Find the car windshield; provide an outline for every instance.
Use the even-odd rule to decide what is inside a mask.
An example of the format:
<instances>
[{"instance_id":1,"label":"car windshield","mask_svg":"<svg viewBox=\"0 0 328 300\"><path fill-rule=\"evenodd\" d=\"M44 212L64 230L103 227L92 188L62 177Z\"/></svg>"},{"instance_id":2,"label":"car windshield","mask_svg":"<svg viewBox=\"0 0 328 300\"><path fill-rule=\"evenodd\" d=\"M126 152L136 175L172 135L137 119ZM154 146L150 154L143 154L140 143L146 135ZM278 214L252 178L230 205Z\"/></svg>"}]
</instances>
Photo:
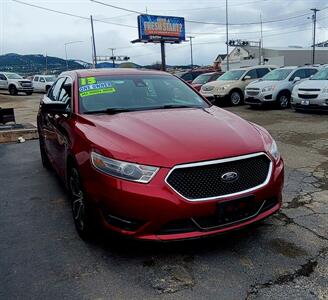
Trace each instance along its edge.
<instances>
[{"instance_id":1,"label":"car windshield","mask_svg":"<svg viewBox=\"0 0 328 300\"><path fill-rule=\"evenodd\" d=\"M288 76L294 69L275 69L267 74L263 77L262 78L263 81L278 81L286 79Z\"/></svg>"},{"instance_id":2,"label":"car windshield","mask_svg":"<svg viewBox=\"0 0 328 300\"><path fill-rule=\"evenodd\" d=\"M56 79L56 77L54 76L46 76L45 79L47 82L54 82Z\"/></svg>"},{"instance_id":3,"label":"car windshield","mask_svg":"<svg viewBox=\"0 0 328 300\"><path fill-rule=\"evenodd\" d=\"M125 110L123 111L143 110L182 107L191 107L204 108L210 106L191 88L179 79L173 76L167 75L131 75L113 76L96 76L79 78L79 104L81 113L92 113Z\"/></svg>"},{"instance_id":4,"label":"car windshield","mask_svg":"<svg viewBox=\"0 0 328 300\"><path fill-rule=\"evenodd\" d=\"M323 69L318 72L314 75L312 76L310 80L328 80L328 68L324 68L326 69Z\"/></svg>"},{"instance_id":5,"label":"car windshield","mask_svg":"<svg viewBox=\"0 0 328 300\"><path fill-rule=\"evenodd\" d=\"M19 75L15 73L5 73L6 77L9 79L22 79L24 78Z\"/></svg>"},{"instance_id":6,"label":"car windshield","mask_svg":"<svg viewBox=\"0 0 328 300\"><path fill-rule=\"evenodd\" d=\"M210 79L212 75L210 74L204 74L200 75L193 80L192 83L195 84L203 84L207 83Z\"/></svg>"},{"instance_id":7,"label":"car windshield","mask_svg":"<svg viewBox=\"0 0 328 300\"><path fill-rule=\"evenodd\" d=\"M224 74L217 79L218 81L225 80L239 80L245 72L245 70L231 70L233 71L229 71Z\"/></svg>"}]
</instances>

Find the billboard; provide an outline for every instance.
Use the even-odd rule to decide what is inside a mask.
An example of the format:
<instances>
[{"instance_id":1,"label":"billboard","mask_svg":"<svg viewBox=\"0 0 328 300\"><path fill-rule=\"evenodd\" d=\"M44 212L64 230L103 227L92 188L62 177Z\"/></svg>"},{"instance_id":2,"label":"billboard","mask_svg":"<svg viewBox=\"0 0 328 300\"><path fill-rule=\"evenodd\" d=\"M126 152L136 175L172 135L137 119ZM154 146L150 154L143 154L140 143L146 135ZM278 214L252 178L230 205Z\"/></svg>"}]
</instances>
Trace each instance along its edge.
<instances>
[{"instance_id":1,"label":"billboard","mask_svg":"<svg viewBox=\"0 0 328 300\"><path fill-rule=\"evenodd\" d=\"M139 15L138 18L139 40L144 41L150 41L154 42L162 40L170 42L179 42L185 40L185 25L184 18L180 17L165 16L145 15Z\"/></svg>"}]
</instances>

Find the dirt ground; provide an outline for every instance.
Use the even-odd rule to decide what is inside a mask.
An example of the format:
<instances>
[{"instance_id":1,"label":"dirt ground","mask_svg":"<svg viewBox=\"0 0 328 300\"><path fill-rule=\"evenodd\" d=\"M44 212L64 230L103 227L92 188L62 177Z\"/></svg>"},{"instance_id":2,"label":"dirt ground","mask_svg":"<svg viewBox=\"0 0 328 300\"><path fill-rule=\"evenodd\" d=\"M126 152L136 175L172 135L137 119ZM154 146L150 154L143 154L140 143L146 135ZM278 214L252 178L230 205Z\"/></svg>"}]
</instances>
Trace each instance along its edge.
<instances>
[{"instance_id":1,"label":"dirt ground","mask_svg":"<svg viewBox=\"0 0 328 300\"><path fill-rule=\"evenodd\" d=\"M15 144L0 145L1 166L0 171L0 299L149 299L328 299L328 115L297 113L291 110L253 110L245 106L227 109L248 120L264 126L276 140L286 166L282 211L243 233L208 239L180 243L158 244L139 243L131 241L119 241L103 238L88 244L79 239L74 229L66 193L55 176L42 168L40 161L37 141ZM34 122L41 94L12 97L0 92L0 107L15 107L17 122Z\"/></svg>"}]
</instances>

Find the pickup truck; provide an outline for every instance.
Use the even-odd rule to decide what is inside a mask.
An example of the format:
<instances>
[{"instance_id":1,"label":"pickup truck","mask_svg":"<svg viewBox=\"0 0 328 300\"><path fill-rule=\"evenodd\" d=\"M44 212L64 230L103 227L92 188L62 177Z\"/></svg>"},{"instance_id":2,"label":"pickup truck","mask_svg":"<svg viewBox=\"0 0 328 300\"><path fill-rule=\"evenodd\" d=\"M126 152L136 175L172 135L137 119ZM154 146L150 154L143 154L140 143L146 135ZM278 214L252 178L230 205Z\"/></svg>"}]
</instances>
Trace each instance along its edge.
<instances>
[{"instance_id":1,"label":"pickup truck","mask_svg":"<svg viewBox=\"0 0 328 300\"><path fill-rule=\"evenodd\" d=\"M11 96L12 95L17 95L19 91L20 92L23 92L27 94L27 95L31 95L33 93L33 89L32 82L29 80L25 79L19 75L15 73L5 72L0 72L0 90L8 90Z\"/></svg>"},{"instance_id":2,"label":"pickup truck","mask_svg":"<svg viewBox=\"0 0 328 300\"><path fill-rule=\"evenodd\" d=\"M32 80L33 84L34 91L41 92L47 92L54 82L56 81L56 77L52 75L35 75Z\"/></svg>"}]
</instances>

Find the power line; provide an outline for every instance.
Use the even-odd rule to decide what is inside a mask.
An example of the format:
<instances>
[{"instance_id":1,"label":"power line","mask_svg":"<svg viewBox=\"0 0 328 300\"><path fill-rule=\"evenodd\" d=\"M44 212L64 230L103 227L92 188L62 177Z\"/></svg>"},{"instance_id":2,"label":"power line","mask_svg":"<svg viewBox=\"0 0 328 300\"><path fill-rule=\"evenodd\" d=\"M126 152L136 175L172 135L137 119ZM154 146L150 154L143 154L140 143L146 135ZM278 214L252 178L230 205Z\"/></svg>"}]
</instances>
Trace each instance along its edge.
<instances>
[{"instance_id":1,"label":"power line","mask_svg":"<svg viewBox=\"0 0 328 300\"><path fill-rule=\"evenodd\" d=\"M122 7L110 4L97 0L89 0L92 2L96 3L113 8L120 10L121 10L138 14L143 14L143 12L129 9ZM262 24L266 24L280 22L286 21L310 15L311 14L307 12L299 15L287 17L285 18L276 19L272 20L262 21ZM225 23L209 22L191 20L185 19L185 22L188 23L202 24L211 25L219 25L223 26L227 25ZM230 26L255 25L257 25L261 23L259 22L246 22L244 23L229 23ZM320 9L322 10L328 8L328 7L324 7L326 8Z\"/></svg>"},{"instance_id":2,"label":"power line","mask_svg":"<svg viewBox=\"0 0 328 300\"><path fill-rule=\"evenodd\" d=\"M74 14L56 10L33 4L28 3L18 0L11 0L14 2L22 4L28 6L36 8L43 10L52 12L68 16L82 19L87 20L89 21L89 17L86 17ZM114 25L131 28L137 28L137 26L135 26L124 24L113 22L106 21L99 19L94 19L94 21L109 24Z\"/></svg>"}]
</instances>

